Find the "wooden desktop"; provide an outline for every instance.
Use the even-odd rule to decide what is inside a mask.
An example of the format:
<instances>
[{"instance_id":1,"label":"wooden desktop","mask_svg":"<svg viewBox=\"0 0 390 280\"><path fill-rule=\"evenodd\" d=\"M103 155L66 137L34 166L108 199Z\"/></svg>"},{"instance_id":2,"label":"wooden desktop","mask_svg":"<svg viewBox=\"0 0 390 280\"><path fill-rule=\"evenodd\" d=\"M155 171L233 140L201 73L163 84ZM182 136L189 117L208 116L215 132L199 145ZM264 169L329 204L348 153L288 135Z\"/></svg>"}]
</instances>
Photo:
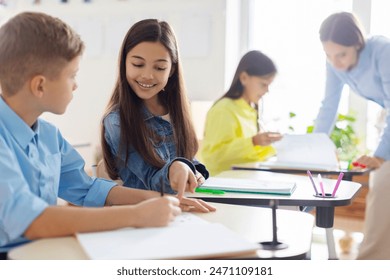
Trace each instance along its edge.
<instances>
[{"instance_id":1,"label":"wooden desktop","mask_svg":"<svg viewBox=\"0 0 390 280\"><path fill-rule=\"evenodd\" d=\"M353 181L353 177L360 176L368 174L372 170L367 168L361 169L347 169L343 168L331 169L321 169L311 168L308 165L307 168L301 168L289 166L281 167L265 165L261 162L250 162L248 163L236 164L232 166L232 170L238 170L261 171L266 171L278 173L299 174L306 174L307 170L310 170L314 174L320 173L323 175L331 176L334 175L338 176L340 172L344 172L343 180L348 181Z\"/></svg>"},{"instance_id":2,"label":"wooden desktop","mask_svg":"<svg viewBox=\"0 0 390 280\"><path fill-rule=\"evenodd\" d=\"M304 259L310 251L314 219L310 214L286 210L277 210L277 216L278 240L288 245L287 248L279 250L268 250L260 249L254 255L242 256L237 256L238 258L285 259ZM211 203L217 207L217 212L207 213L196 213L196 215L210 222L223 224L230 229L248 240L256 243L266 241L272 240L272 222L271 209L215 203ZM8 258L17 260L36 259L44 260L53 259L59 260L70 259L75 260L88 258L75 237L63 237L61 238L47 238L31 242L13 249L8 253Z\"/></svg>"}]
</instances>

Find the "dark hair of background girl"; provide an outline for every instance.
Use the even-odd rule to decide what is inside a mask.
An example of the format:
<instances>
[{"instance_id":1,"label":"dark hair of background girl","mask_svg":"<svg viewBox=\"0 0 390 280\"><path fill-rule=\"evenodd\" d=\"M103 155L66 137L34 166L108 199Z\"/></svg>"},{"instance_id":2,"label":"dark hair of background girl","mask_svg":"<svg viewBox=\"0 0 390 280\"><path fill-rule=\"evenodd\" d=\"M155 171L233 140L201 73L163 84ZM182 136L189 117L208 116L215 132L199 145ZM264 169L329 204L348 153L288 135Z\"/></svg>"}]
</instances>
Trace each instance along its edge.
<instances>
[{"instance_id":1,"label":"dark hair of background girl","mask_svg":"<svg viewBox=\"0 0 390 280\"><path fill-rule=\"evenodd\" d=\"M254 50L247 53L242 57L238 65L233 79L229 89L221 98L227 97L232 99L236 99L240 98L243 94L244 88L240 80L241 73L246 72L250 76L257 76L261 77L272 76L276 74L277 70L275 65L271 59L261 52Z\"/></svg>"},{"instance_id":2,"label":"dark hair of background girl","mask_svg":"<svg viewBox=\"0 0 390 280\"><path fill-rule=\"evenodd\" d=\"M271 59L260 51L254 50L246 53L241 59L238 65L233 79L229 89L217 102L222 98L239 99L243 94L244 88L240 80L241 73L246 72L250 76L266 77L270 77L276 75L277 69L275 65ZM256 110L258 111L258 104L254 104Z\"/></svg>"}]
</instances>

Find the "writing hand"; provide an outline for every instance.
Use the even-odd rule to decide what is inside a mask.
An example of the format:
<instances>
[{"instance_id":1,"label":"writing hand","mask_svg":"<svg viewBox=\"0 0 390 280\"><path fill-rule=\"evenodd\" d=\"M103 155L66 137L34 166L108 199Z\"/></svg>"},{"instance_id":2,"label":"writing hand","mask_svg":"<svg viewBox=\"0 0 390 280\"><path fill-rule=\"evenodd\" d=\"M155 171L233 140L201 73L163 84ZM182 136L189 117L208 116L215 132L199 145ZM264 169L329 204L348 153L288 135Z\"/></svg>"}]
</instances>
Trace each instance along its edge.
<instances>
[{"instance_id":1,"label":"writing hand","mask_svg":"<svg viewBox=\"0 0 390 280\"><path fill-rule=\"evenodd\" d=\"M172 196L164 196L146 200L136 205L130 207L134 207L137 214L133 216L138 218L134 225L137 227L159 227L168 225L168 223L174 219L177 215L181 214L181 209L179 206L179 200ZM158 215L155 214L158 213Z\"/></svg>"}]
</instances>

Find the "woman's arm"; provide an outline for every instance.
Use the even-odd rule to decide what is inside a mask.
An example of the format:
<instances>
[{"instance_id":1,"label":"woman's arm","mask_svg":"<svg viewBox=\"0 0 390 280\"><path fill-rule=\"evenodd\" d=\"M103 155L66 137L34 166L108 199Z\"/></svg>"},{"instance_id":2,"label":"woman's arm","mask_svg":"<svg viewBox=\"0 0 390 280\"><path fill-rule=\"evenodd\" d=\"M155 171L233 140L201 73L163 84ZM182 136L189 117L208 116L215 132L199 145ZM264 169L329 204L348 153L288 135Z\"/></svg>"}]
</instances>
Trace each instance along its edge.
<instances>
[{"instance_id":1,"label":"woman's arm","mask_svg":"<svg viewBox=\"0 0 390 280\"><path fill-rule=\"evenodd\" d=\"M315 122L314 128L314 132L320 132L327 133L329 136L332 131L335 121L336 121L338 108L341 97L341 94L344 84L336 75L331 67L328 62L326 65L326 76L325 95L320 109Z\"/></svg>"}]
</instances>

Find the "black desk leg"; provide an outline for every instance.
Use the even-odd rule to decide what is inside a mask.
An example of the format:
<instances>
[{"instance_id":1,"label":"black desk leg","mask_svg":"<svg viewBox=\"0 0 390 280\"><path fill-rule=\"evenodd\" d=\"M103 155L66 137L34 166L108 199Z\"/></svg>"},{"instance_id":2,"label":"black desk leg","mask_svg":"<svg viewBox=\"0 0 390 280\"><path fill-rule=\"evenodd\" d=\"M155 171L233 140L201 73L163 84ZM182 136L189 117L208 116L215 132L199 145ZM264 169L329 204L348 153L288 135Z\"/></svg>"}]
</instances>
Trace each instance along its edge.
<instances>
[{"instance_id":1,"label":"black desk leg","mask_svg":"<svg viewBox=\"0 0 390 280\"><path fill-rule=\"evenodd\" d=\"M352 181L353 175L347 172L345 174L344 172L343 180L348 181Z\"/></svg>"},{"instance_id":2,"label":"black desk leg","mask_svg":"<svg viewBox=\"0 0 390 280\"><path fill-rule=\"evenodd\" d=\"M333 227L334 219L334 211L335 211L334 207L316 207L316 226L322 228L331 228Z\"/></svg>"},{"instance_id":3,"label":"black desk leg","mask_svg":"<svg viewBox=\"0 0 390 280\"><path fill-rule=\"evenodd\" d=\"M334 216L334 207L316 207L316 226L325 229L328 249L328 259L338 259L335 248L335 244L333 232Z\"/></svg>"},{"instance_id":4,"label":"black desk leg","mask_svg":"<svg viewBox=\"0 0 390 280\"><path fill-rule=\"evenodd\" d=\"M272 227L273 237L272 241L259 242L261 243L263 249L268 250L279 250L284 249L288 247L288 245L284 243L278 241L277 234L277 223L276 218L277 214L276 213L276 209L278 204L278 200L274 199L270 199L270 205L272 208Z\"/></svg>"}]
</instances>

